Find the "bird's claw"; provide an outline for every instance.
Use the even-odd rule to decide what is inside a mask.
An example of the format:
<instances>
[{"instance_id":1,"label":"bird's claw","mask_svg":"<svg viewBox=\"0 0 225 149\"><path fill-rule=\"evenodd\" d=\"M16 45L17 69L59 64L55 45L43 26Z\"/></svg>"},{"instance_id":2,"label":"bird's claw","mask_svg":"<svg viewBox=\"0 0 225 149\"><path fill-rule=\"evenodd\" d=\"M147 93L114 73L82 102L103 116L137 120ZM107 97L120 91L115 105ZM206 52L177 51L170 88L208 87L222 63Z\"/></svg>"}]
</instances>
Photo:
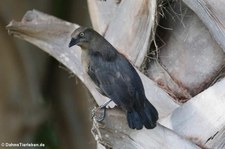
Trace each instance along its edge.
<instances>
[{"instance_id":1,"label":"bird's claw","mask_svg":"<svg viewBox=\"0 0 225 149\"><path fill-rule=\"evenodd\" d=\"M92 120L94 118L95 119L99 122L101 122L105 119L106 113L106 107L105 106L101 106L99 107L95 107L92 111ZM103 109L103 113L102 111Z\"/></svg>"},{"instance_id":2,"label":"bird's claw","mask_svg":"<svg viewBox=\"0 0 225 149\"><path fill-rule=\"evenodd\" d=\"M95 118L98 122L102 122L105 118L106 114L106 107L112 100L111 99L102 105L98 107L95 107L92 111L92 119ZM100 111L103 110L103 114L100 113L99 111ZM96 114L100 115L101 116L96 116Z\"/></svg>"}]
</instances>

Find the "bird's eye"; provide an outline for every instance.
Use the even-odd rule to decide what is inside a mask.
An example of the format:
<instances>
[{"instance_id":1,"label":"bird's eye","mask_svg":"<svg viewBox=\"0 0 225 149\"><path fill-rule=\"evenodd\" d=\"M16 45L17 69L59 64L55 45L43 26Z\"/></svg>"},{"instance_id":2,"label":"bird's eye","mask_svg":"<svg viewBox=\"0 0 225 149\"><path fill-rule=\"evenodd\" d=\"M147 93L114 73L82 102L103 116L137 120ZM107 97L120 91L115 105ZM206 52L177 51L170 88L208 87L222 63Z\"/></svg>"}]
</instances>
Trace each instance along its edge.
<instances>
[{"instance_id":1,"label":"bird's eye","mask_svg":"<svg viewBox=\"0 0 225 149\"><path fill-rule=\"evenodd\" d=\"M82 31L79 35L82 37L84 37L84 33Z\"/></svg>"}]
</instances>

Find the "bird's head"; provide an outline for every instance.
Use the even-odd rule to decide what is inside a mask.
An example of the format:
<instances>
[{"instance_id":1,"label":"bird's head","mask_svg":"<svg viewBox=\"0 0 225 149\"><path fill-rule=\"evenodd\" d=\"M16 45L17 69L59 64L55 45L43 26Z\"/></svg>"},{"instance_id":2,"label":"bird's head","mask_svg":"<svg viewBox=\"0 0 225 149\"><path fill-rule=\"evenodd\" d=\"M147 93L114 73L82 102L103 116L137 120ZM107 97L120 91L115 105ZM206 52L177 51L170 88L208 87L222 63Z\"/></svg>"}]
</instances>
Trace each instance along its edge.
<instances>
[{"instance_id":1,"label":"bird's head","mask_svg":"<svg viewBox=\"0 0 225 149\"><path fill-rule=\"evenodd\" d=\"M91 33L92 29L85 27L80 27L76 29L71 35L71 40L69 44L69 47L71 47L75 45L77 45L81 47L83 49L87 49L89 46L91 39Z\"/></svg>"},{"instance_id":2,"label":"bird's head","mask_svg":"<svg viewBox=\"0 0 225 149\"><path fill-rule=\"evenodd\" d=\"M100 54L106 59L109 60L115 58L117 54L116 50L105 38L95 31L93 29L85 27L78 27L71 35L71 40L69 44L69 47L71 47L75 45L77 45L81 47L83 51L87 51Z\"/></svg>"}]
</instances>

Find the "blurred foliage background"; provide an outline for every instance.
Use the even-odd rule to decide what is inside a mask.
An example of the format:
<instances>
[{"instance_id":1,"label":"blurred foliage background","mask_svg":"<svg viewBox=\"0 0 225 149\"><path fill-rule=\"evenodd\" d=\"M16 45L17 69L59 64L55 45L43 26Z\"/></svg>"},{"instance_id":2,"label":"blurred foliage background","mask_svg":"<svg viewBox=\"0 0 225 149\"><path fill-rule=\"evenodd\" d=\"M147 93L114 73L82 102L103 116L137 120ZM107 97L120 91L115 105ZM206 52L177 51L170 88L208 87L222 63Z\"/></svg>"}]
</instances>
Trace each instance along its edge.
<instances>
[{"instance_id":1,"label":"blurred foliage background","mask_svg":"<svg viewBox=\"0 0 225 149\"><path fill-rule=\"evenodd\" d=\"M36 1L32 0L0 0L0 46L0 110L0 143L44 143L46 149L63 149L96 148L96 145L91 134L91 119L89 114L93 104L91 98L80 81L74 76L61 64L41 50L27 42L20 40L8 35L5 27L12 19L19 21L28 10L36 9L55 16L64 20L86 26L90 26L90 20L88 14L87 2L83 0L40 0Z\"/></svg>"}]
</instances>

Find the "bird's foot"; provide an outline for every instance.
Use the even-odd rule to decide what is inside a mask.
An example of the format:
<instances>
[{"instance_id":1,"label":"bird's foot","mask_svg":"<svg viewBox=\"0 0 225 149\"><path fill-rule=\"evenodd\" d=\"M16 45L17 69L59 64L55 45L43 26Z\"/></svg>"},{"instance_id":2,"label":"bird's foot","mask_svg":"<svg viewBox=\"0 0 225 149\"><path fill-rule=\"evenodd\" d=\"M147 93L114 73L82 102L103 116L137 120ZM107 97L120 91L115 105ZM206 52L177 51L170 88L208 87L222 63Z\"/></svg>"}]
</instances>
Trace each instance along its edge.
<instances>
[{"instance_id":1,"label":"bird's foot","mask_svg":"<svg viewBox=\"0 0 225 149\"><path fill-rule=\"evenodd\" d=\"M99 122L101 122L105 119L106 113L106 107L100 107L102 106L98 107L95 107L92 111L92 120L94 118L95 119Z\"/></svg>"},{"instance_id":2,"label":"bird's foot","mask_svg":"<svg viewBox=\"0 0 225 149\"><path fill-rule=\"evenodd\" d=\"M102 105L98 107L95 107L92 111L92 118L95 118L98 122L102 122L105 118L106 114L106 106L113 100L110 100L108 101Z\"/></svg>"}]
</instances>

